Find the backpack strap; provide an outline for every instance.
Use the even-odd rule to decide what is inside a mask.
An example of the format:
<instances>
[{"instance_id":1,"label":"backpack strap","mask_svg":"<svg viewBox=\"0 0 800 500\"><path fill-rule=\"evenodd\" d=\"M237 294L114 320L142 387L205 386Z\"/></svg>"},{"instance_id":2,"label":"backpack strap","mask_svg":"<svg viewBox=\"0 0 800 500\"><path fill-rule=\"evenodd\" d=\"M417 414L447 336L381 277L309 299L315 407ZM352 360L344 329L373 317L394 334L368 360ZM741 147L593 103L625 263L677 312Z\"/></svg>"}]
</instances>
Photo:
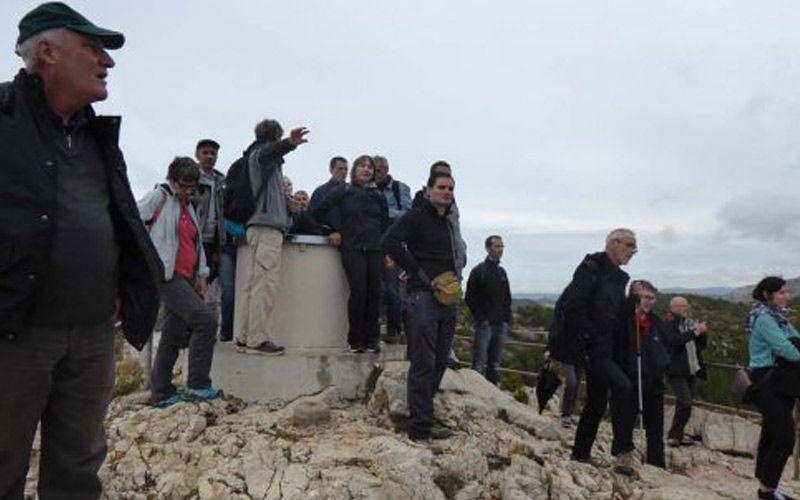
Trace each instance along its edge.
<instances>
[{"instance_id":1,"label":"backpack strap","mask_svg":"<svg viewBox=\"0 0 800 500\"><path fill-rule=\"evenodd\" d=\"M159 186L159 191L161 192L162 198L153 216L146 224L148 228L149 232L155 224L163 209L168 199L167 193L164 189Z\"/></svg>"},{"instance_id":2,"label":"backpack strap","mask_svg":"<svg viewBox=\"0 0 800 500\"><path fill-rule=\"evenodd\" d=\"M401 200L400 187L398 182L393 179L392 179L391 183L391 187L398 209L402 209Z\"/></svg>"}]
</instances>

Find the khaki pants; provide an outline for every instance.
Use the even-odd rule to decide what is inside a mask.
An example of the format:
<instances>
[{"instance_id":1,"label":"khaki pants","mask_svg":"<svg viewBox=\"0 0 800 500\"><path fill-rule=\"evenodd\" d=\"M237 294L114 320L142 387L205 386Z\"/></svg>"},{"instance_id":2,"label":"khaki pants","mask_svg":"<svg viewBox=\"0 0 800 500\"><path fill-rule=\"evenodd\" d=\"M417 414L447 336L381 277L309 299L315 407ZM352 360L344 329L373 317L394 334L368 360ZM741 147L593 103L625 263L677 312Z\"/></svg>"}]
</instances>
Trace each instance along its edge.
<instances>
[{"instance_id":1,"label":"khaki pants","mask_svg":"<svg viewBox=\"0 0 800 500\"><path fill-rule=\"evenodd\" d=\"M237 258L234 332L237 341L255 347L269 340L272 313L276 299L279 284L283 233L275 228L261 226L251 226L246 230L247 245L239 247Z\"/></svg>"}]
</instances>

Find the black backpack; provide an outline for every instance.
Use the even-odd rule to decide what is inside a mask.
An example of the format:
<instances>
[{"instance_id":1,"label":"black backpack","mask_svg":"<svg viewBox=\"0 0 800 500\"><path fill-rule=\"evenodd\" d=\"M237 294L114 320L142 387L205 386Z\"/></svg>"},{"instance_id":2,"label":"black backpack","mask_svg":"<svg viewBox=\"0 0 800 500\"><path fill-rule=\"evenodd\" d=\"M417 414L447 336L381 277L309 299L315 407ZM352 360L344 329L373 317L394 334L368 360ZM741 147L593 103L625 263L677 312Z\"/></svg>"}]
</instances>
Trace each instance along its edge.
<instances>
[{"instance_id":1,"label":"black backpack","mask_svg":"<svg viewBox=\"0 0 800 500\"><path fill-rule=\"evenodd\" d=\"M230 166L226 175L226 182L223 197L223 213L225 218L244 225L252 216L256 209L256 204L276 168L270 168L266 176L262 180L259 190L253 194L248 165L249 154L254 148L250 147Z\"/></svg>"},{"instance_id":2,"label":"black backpack","mask_svg":"<svg viewBox=\"0 0 800 500\"><path fill-rule=\"evenodd\" d=\"M551 323L549 327L547 347L551 358L561 362L575 366L585 366L586 358L586 346L588 339L582 338L580 332L576 332L566 326L565 308L567 304L574 300L574 290L571 282L564 290L556 302ZM599 276L599 269L596 263L592 261L588 261L589 268L592 272L593 294L596 293Z\"/></svg>"}]
</instances>

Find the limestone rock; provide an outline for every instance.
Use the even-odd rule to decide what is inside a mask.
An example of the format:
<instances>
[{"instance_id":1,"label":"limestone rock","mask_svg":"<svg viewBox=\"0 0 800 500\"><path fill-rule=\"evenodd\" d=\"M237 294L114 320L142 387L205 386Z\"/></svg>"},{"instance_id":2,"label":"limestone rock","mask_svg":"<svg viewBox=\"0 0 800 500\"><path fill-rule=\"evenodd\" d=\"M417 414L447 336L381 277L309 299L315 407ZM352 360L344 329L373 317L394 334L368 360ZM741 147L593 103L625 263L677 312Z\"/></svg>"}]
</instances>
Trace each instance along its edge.
<instances>
[{"instance_id":1,"label":"limestone rock","mask_svg":"<svg viewBox=\"0 0 800 500\"><path fill-rule=\"evenodd\" d=\"M292 417L292 422L295 426L300 427L325 424L329 422L331 418L330 408L323 401L305 400L294 406Z\"/></svg>"}]
</instances>

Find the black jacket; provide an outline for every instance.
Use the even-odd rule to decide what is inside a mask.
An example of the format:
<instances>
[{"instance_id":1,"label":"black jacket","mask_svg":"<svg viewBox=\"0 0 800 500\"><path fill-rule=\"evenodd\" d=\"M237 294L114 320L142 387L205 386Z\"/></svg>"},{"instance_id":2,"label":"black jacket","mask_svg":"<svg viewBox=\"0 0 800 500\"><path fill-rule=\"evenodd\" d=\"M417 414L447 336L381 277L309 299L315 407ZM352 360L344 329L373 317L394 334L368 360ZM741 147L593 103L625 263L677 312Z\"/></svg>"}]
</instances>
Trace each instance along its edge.
<instances>
[{"instance_id":1,"label":"black jacket","mask_svg":"<svg viewBox=\"0 0 800 500\"><path fill-rule=\"evenodd\" d=\"M47 140L41 121L42 111L46 106L41 79L22 70L12 82L0 84L0 186L0 338L14 341L28 323L28 315L37 298L37 293L46 276L52 240L56 207L56 172L54 145ZM95 116L90 106L86 108L90 129L99 147L108 175L111 215L120 252L118 293L121 301L120 313L125 336L132 345L141 349L151 334L159 307L157 288L158 279L163 273L160 261L141 220L130 187L122 154L118 147L119 117Z\"/></svg>"},{"instance_id":2,"label":"black jacket","mask_svg":"<svg viewBox=\"0 0 800 500\"><path fill-rule=\"evenodd\" d=\"M706 371L701 352L707 345L707 339L706 335L696 335L691 327L691 321L679 315L672 312L665 313L664 321L670 332L669 339L669 351L671 359L670 368L667 374L671 377L688 377L691 375L689 367L688 356L686 349L686 344L690 341L694 340L700 367L700 371L695 375L702 379L706 379Z\"/></svg>"},{"instance_id":3,"label":"black jacket","mask_svg":"<svg viewBox=\"0 0 800 500\"><path fill-rule=\"evenodd\" d=\"M333 208L338 208L341 218L341 224L333 226L334 231L340 232L342 237L342 248L354 250L381 250L380 240L389 223L387 202L382 194L374 187L360 187L352 185L342 184L331 190L313 212L314 217L317 222L323 221L325 217Z\"/></svg>"},{"instance_id":4,"label":"black jacket","mask_svg":"<svg viewBox=\"0 0 800 500\"><path fill-rule=\"evenodd\" d=\"M652 392L663 391L663 380L670 363L667 347L671 337L669 329L658 315L651 313L652 327L650 335L640 334L640 345L638 351L636 345L636 325L635 314L632 310L626 322L626 336L620 346L620 350L627 351L627 356L621 366L628 375L633 385L637 384L638 378L638 366L637 357L641 354L642 387L645 392Z\"/></svg>"},{"instance_id":5,"label":"black jacket","mask_svg":"<svg viewBox=\"0 0 800 500\"><path fill-rule=\"evenodd\" d=\"M408 290L431 290L430 281L440 274L447 271L455 272L454 254L452 232L447 214L440 216L433 205L426 200L422 205L412 209L389 228L382 240L382 248L408 275ZM423 279L420 270L424 272L428 280Z\"/></svg>"},{"instance_id":6,"label":"black jacket","mask_svg":"<svg viewBox=\"0 0 800 500\"><path fill-rule=\"evenodd\" d=\"M465 300L476 323L487 321L494 323L511 322L511 296L508 278L504 268L496 261L492 261L487 257L484 261L473 268L468 279Z\"/></svg>"},{"instance_id":7,"label":"black jacket","mask_svg":"<svg viewBox=\"0 0 800 500\"><path fill-rule=\"evenodd\" d=\"M548 343L551 358L570 364L586 365L587 358L610 358L623 363L627 357L625 338L625 319L630 311L632 315L633 307L625 297L625 288L629 279L629 275L612 263L605 252L598 252L586 256L576 269L572 279L559 298L554 316L554 322L562 321L561 334L551 336Z\"/></svg>"}]
</instances>

